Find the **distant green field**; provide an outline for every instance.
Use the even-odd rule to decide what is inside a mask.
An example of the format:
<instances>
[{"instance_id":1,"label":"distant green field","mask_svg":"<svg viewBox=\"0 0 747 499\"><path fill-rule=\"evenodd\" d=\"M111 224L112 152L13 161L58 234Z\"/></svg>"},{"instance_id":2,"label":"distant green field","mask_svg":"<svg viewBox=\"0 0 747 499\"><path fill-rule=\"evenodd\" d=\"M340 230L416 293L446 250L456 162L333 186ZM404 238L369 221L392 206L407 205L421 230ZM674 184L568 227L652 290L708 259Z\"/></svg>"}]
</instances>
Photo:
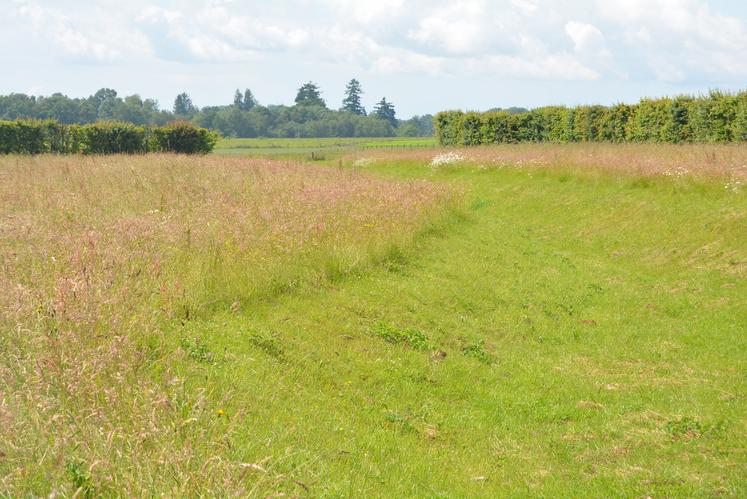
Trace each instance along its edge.
<instances>
[{"instance_id":1,"label":"distant green field","mask_svg":"<svg viewBox=\"0 0 747 499\"><path fill-rule=\"evenodd\" d=\"M215 150L216 154L234 154L254 156L285 156L292 157L315 154L324 155L330 155L366 149L403 148L420 148L435 147L437 143L434 137L393 137L391 138L253 138L231 138L221 139L218 143Z\"/></svg>"}]
</instances>

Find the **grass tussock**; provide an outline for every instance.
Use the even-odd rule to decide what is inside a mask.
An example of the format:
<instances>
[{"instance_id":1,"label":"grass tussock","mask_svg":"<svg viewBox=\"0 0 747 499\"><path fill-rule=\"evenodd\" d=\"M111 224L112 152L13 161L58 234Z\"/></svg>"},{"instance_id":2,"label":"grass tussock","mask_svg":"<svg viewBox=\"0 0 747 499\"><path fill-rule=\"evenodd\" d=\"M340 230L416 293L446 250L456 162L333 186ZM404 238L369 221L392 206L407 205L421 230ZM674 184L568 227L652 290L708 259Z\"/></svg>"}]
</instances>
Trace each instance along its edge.
<instances>
[{"instance_id":1,"label":"grass tussock","mask_svg":"<svg viewBox=\"0 0 747 499\"><path fill-rule=\"evenodd\" d=\"M207 393L188 386L172 365L181 355L206 365L214 362L214 354L196 339L176 339L165 332L170 326L221 310L236 311L300 286L319 286L403 252L416 233L444 209L446 191L423 182L393 182L347 170L290 163L214 157L193 158L162 155L142 157L6 157L0 159L0 376L0 491L92 496L116 493L135 496L156 491L177 495L200 491L240 491L247 472L220 452L235 425L206 404ZM283 357L271 340L255 334L251 339L271 356Z\"/></svg>"}]
</instances>

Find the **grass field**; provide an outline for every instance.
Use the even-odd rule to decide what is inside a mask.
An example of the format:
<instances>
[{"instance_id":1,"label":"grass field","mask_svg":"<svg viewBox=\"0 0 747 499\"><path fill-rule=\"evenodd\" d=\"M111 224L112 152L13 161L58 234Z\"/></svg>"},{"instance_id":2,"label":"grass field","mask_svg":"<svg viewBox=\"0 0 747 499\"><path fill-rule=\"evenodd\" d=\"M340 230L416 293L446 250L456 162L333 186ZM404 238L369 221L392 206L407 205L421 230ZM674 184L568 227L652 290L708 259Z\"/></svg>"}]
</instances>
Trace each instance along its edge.
<instances>
[{"instance_id":1,"label":"grass field","mask_svg":"<svg viewBox=\"0 0 747 499\"><path fill-rule=\"evenodd\" d=\"M300 139L272 139L262 138L250 139L224 138L218 142L215 152L219 154L237 154L247 156L262 156L316 160L323 160L358 151L375 149L432 148L436 146L436 139L430 138L391 137L393 138L322 138Z\"/></svg>"},{"instance_id":2,"label":"grass field","mask_svg":"<svg viewBox=\"0 0 747 499\"><path fill-rule=\"evenodd\" d=\"M452 164L428 166L440 150L351 150L325 165L232 157L0 158L0 253L2 260L0 311L0 492L9 495L180 495L462 497L483 496L743 496L747 495L747 150L745 146L579 146L503 147L459 150Z\"/></svg>"}]
</instances>

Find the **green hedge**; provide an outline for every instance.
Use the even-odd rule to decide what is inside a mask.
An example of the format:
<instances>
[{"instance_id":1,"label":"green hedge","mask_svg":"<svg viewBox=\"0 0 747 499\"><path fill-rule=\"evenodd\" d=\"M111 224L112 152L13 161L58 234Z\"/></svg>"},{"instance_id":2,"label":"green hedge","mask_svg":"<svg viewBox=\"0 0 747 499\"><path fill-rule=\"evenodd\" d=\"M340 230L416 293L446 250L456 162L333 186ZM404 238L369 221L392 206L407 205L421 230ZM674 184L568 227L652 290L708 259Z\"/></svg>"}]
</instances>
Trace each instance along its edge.
<instances>
[{"instance_id":1,"label":"green hedge","mask_svg":"<svg viewBox=\"0 0 747 499\"><path fill-rule=\"evenodd\" d=\"M81 134L80 149L70 151L75 152L79 151L87 154L135 154L149 152L146 128L123 122L99 122L94 124L84 125L80 127Z\"/></svg>"},{"instance_id":2,"label":"green hedge","mask_svg":"<svg viewBox=\"0 0 747 499\"><path fill-rule=\"evenodd\" d=\"M149 152L171 152L189 154L206 154L211 152L217 141L217 134L195 126L187 122L176 122L159 128L148 128L123 122L107 121L84 125L64 125L52 120L20 120L18 121L0 121L0 154L40 154L44 153L65 154L141 154Z\"/></svg>"},{"instance_id":3,"label":"green hedge","mask_svg":"<svg viewBox=\"0 0 747 499\"><path fill-rule=\"evenodd\" d=\"M597 106L581 106L570 108L555 106L539 108L525 113L487 112L483 113L454 111L439 112L434 119L437 139L441 145L469 145L528 142L695 142L723 143L747 140L747 92L731 94L714 91L707 96L697 97L682 96L674 98L643 99L636 105L619 104L611 107Z\"/></svg>"},{"instance_id":4,"label":"green hedge","mask_svg":"<svg viewBox=\"0 0 747 499\"><path fill-rule=\"evenodd\" d=\"M160 151L168 151L187 154L206 154L212 151L217 141L218 137L215 133L203 128L199 128L186 121L180 121L171 123L163 127L153 129L152 142L156 149Z\"/></svg>"}]
</instances>

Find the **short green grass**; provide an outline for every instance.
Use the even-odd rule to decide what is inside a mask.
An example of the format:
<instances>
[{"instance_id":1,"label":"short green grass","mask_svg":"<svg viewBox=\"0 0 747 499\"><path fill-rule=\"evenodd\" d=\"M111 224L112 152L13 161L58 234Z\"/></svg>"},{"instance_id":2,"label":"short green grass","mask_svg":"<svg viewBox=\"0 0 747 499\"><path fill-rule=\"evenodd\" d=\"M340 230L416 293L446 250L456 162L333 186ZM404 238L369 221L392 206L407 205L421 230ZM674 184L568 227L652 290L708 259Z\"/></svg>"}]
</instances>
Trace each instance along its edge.
<instances>
[{"instance_id":1,"label":"short green grass","mask_svg":"<svg viewBox=\"0 0 747 499\"><path fill-rule=\"evenodd\" d=\"M182 373L192 389L207 391L210 410L220 411L205 432L225 432L225 446L214 450L221 458L244 464L250 493L404 497L545 496L744 496L747 492L747 370L747 195L725 191L722 183L661 179L642 180L613 174L454 167L434 173L421 164L396 162L375 167L383 175L423 177L466 191L467 220L423 239L401 264L358 275L323 289L288 294L236 314L224 313L206 322L186 324L181 334L200 339L216 360L208 364L190 347Z\"/></svg>"}]
</instances>

